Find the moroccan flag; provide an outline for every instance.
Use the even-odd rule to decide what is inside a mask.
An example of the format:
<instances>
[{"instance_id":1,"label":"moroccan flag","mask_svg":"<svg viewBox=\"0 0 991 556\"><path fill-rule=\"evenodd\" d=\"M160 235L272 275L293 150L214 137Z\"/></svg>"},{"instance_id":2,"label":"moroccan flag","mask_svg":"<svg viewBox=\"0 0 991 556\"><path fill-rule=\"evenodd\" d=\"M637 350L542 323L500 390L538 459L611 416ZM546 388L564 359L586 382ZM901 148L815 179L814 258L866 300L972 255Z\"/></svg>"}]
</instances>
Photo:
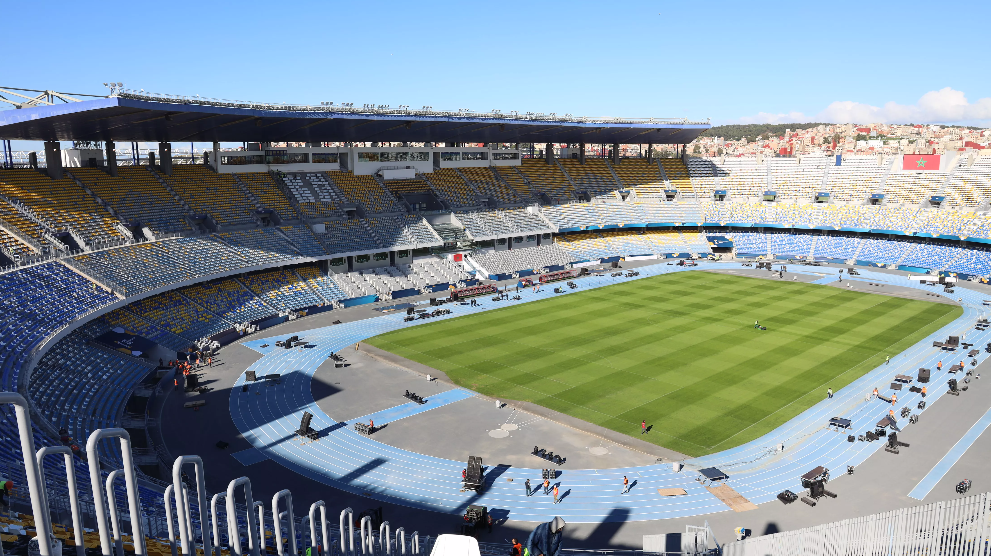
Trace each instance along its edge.
<instances>
[{"instance_id":1,"label":"moroccan flag","mask_svg":"<svg viewBox=\"0 0 991 556\"><path fill-rule=\"evenodd\" d=\"M940 166L940 155L903 155L903 170L916 171L938 171Z\"/></svg>"}]
</instances>

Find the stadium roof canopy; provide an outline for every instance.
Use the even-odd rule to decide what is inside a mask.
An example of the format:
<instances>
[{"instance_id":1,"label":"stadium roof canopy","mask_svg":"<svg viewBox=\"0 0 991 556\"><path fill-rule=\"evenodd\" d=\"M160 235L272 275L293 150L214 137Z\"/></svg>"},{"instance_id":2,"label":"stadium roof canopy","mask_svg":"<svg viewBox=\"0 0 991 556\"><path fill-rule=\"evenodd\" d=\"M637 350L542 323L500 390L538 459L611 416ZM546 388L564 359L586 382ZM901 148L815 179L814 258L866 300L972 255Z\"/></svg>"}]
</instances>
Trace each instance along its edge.
<instances>
[{"instance_id":1,"label":"stadium roof canopy","mask_svg":"<svg viewBox=\"0 0 991 556\"><path fill-rule=\"evenodd\" d=\"M184 97L156 97L126 93L105 98L0 111L0 138L14 140L75 141L220 142L452 142L553 143L688 144L711 126L707 123L675 119L580 118L540 114L452 112L375 107L274 105L217 101Z\"/></svg>"}]
</instances>

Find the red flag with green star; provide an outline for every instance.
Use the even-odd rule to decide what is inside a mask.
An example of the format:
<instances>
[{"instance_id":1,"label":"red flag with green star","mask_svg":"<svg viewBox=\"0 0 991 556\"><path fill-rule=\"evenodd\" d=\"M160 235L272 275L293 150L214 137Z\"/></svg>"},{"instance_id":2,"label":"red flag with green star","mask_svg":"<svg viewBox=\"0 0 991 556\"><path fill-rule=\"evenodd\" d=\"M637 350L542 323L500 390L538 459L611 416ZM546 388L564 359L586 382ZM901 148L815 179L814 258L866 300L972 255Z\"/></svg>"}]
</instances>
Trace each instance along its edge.
<instances>
[{"instance_id":1,"label":"red flag with green star","mask_svg":"<svg viewBox=\"0 0 991 556\"><path fill-rule=\"evenodd\" d=\"M903 155L903 170L916 171L938 171L940 167L940 155Z\"/></svg>"}]
</instances>

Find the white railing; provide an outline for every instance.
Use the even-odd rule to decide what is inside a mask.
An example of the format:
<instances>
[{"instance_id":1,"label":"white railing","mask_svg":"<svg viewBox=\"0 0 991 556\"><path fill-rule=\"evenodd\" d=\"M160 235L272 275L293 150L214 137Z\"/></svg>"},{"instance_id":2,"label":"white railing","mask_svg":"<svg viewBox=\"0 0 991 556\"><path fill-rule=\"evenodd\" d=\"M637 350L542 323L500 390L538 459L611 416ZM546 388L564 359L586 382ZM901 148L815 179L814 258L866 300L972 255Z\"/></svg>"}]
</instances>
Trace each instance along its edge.
<instances>
[{"instance_id":1,"label":"white railing","mask_svg":"<svg viewBox=\"0 0 991 556\"><path fill-rule=\"evenodd\" d=\"M748 556L798 554L810 556L851 556L865 554L906 555L913 554L951 556L979 554L987 554L987 540L991 532L991 492L966 497L830 523L812 527L746 539L725 545L722 552L726 556Z\"/></svg>"}]
</instances>

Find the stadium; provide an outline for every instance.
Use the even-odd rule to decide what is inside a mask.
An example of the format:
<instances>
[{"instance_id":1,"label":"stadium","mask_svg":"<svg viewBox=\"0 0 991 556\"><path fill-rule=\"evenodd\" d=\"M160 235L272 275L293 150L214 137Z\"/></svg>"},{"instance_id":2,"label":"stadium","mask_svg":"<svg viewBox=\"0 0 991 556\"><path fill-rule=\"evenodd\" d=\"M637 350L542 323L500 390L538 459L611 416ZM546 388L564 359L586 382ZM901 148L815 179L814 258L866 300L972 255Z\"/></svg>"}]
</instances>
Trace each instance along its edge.
<instances>
[{"instance_id":1,"label":"stadium","mask_svg":"<svg viewBox=\"0 0 991 556\"><path fill-rule=\"evenodd\" d=\"M991 157L977 149L924 153L732 157L695 155L689 147L711 125L685 119L609 118L342 105L281 105L146 93L117 87L100 97L18 89L0 91L18 109L1 111L0 248L2 410L0 476L11 485L0 513L3 552L26 554L301 554L443 553L452 534L473 538L480 554L504 554L542 524L565 520L570 553L744 554L984 553L991 529L986 479L988 404L980 377L991 346L986 315L991 299ZM14 152L10 141L44 141L44 151ZM212 143L212 150L176 154L187 143Z\"/></svg>"}]
</instances>

